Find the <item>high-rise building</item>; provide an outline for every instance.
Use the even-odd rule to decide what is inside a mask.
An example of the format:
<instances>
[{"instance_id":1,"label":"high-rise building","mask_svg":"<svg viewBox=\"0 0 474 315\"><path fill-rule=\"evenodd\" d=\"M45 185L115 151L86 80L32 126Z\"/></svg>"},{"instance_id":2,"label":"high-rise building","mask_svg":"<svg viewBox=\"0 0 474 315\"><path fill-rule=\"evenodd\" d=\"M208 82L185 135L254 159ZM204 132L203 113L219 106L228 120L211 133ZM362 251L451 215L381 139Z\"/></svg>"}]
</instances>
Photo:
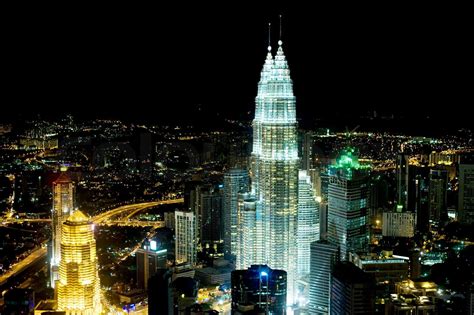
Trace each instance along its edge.
<instances>
[{"instance_id":1,"label":"high-rise building","mask_svg":"<svg viewBox=\"0 0 474 315\"><path fill-rule=\"evenodd\" d=\"M60 176L53 182L53 197L52 220L52 238L50 268L50 282L51 287L55 287L55 283L59 278L59 265L61 257L61 234L62 225L69 216L74 210L74 185L69 176L65 172L61 172Z\"/></svg>"},{"instance_id":2,"label":"high-rise building","mask_svg":"<svg viewBox=\"0 0 474 315\"><path fill-rule=\"evenodd\" d=\"M175 242L175 259L178 264L186 262L192 265L196 263L197 244L196 237L196 217L194 213L189 211L175 211L175 222L176 226L175 233L176 237Z\"/></svg>"},{"instance_id":3,"label":"high-rise building","mask_svg":"<svg viewBox=\"0 0 474 315\"><path fill-rule=\"evenodd\" d=\"M283 50L281 40L275 59L272 55L270 46L261 75L256 100L255 117L253 121L252 184L252 192L257 200L256 213L256 236L252 247L256 248L256 256L252 262L256 264L268 264L270 268L286 270L288 274L288 300L291 305L295 299L295 285L297 274L296 260L297 256L296 240L298 193L298 168L299 164L297 144L297 127L295 101L289 69ZM244 254L251 252L245 249Z\"/></svg>"},{"instance_id":4,"label":"high-rise building","mask_svg":"<svg viewBox=\"0 0 474 315\"><path fill-rule=\"evenodd\" d=\"M96 243L94 237L94 226L84 214L80 210L75 210L62 225L61 252L61 259L59 269L59 280L57 284L58 310L65 311L69 314L80 314L87 315L100 314L101 310L100 295L100 286L98 274L98 263L96 253Z\"/></svg>"},{"instance_id":5,"label":"high-rise building","mask_svg":"<svg viewBox=\"0 0 474 315\"><path fill-rule=\"evenodd\" d=\"M27 315L32 314L35 306L35 294L34 290L30 289L23 289L15 288L7 291L4 295L4 308L1 314L10 315Z\"/></svg>"},{"instance_id":6,"label":"high-rise building","mask_svg":"<svg viewBox=\"0 0 474 315\"><path fill-rule=\"evenodd\" d=\"M411 166L410 171L414 176L413 186L414 196L414 211L416 214L416 228L417 232L426 233L429 229L429 221L430 217L429 210L429 168L425 167L421 167Z\"/></svg>"},{"instance_id":7,"label":"high-rise building","mask_svg":"<svg viewBox=\"0 0 474 315\"><path fill-rule=\"evenodd\" d=\"M232 314L245 314L246 311L254 311L250 314L261 314L255 312L259 310L263 314L286 314L287 288L287 273L283 270L272 269L265 265L253 265L245 270L233 270L231 276L232 300Z\"/></svg>"},{"instance_id":8,"label":"high-rise building","mask_svg":"<svg viewBox=\"0 0 474 315\"><path fill-rule=\"evenodd\" d=\"M153 241L145 242L144 246L136 251L137 277L137 288L147 290L148 280L152 275L154 275L157 269L162 269L167 267L167 249L157 249L157 241L151 240Z\"/></svg>"},{"instance_id":9,"label":"high-rise building","mask_svg":"<svg viewBox=\"0 0 474 315\"><path fill-rule=\"evenodd\" d=\"M232 254L230 255L237 256L238 232L238 194L241 192L247 192L249 189L249 175L247 170L234 168L227 171L224 175L223 210L224 226L224 253L227 255Z\"/></svg>"},{"instance_id":10,"label":"high-rise building","mask_svg":"<svg viewBox=\"0 0 474 315\"><path fill-rule=\"evenodd\" d=\"M309 308L308 310L310 314L321 315L325 315L329 314L329 304L330 290L331 272L334 265L339 260L339 249L325 240L322 240L311 243L310 278L309 303Z\"/></svg>"},{"instance_id":11,"label":"high-rise building","mask_svg":"<svg viewBox=\"0 0 474 315\"><path fill-rule=\"evenodd\" d=\"M448 219L447 208L447 201L448 179L448 174L447 170L439 169L431 169L429 177L429 217L432 222L436 222L445 221Z\"/></svg>"},{"instance_id":12,"label":"high-rise building","mask_svg":"<svg viewBox=\"0 0 474 315\"><path fill-rule=\"evenodd\" d=\"M397 204L403 206L404 210L409 210L413 211L415 206L415 190L414 181L415 173L412 166L410 168L409 159L409 155L399 152L396 165L397 189Z\"/></svg>"},{"instance_id":13,"label":"high-rise building","mask_svg":"<svg viewBox=\"0 0 474 315\"><path fill-rule=\"evenodd\" d=\"M302 148L302 161L301 159L302 165L302 170L306 170L306 171L310 170L313 166L312 160L313 158L313 147L314 141L313 136L313 132L309 131L308 131L303 134Z\"/></svg>"},{"instance_id":14,"label":"high-rise building","mask_svg":"<svg viewBox=\"0 0 474 315\"><path fill-rule=\"evenodd\" d=\"M310 247L311 243L319 239L319 205L316 201L310 178L307 174L307 171L299 171L298 199L297 231L297 269L299 277L306 277L310 271Z\"/></svg>"},{"instance_id":15,"label":"high-rise building","mask_svg":"<svg viewBox=\"0 0 474 315\"><path fill-rule=\"evenodd\" d=\"M196 186L189 196L191 201L190 205L191 211L193 211L196 217L197 234L196 235L197 241L203 248L210 247L216 247L223 244L223 223L222 212L222 191L216 186L209 184L201 184ZM221 253L223 250L221 247L220 249Z\"/></svg>"},{"instance_id":16,"label":"high-rise building","mask_svg":"<svg viewBox=\"0 0 474 315\"><path fill-rule=\"evenodd\" d=\"M200 198L200 211L198 215L200 219L200 225L198 225L201 246L206 247L217 247L218 244L222 244L223 240L222 203L222 191L213 187L208 190L201 191Z\"/></svg>"},{"instance_id":17,"label":"high-rise building","mask_svg":"<svg viewBox=\"0 0 474 315\"><path fill-rule=\"evenodd\" d=\"M166 269L158 269L154 275L148 280L148 315L170 315L174 314L173 305L173 295L171 283L172 272Z\"/></svg>"},{"instance_id":18,"label":"high-rise building","mask_svg":"<svg viewBox=\"0 0 474 315\"><path fill-rule=\"evenodd\" d=\"M415 212L409 211L402 211L402 207L400 205L398 209L399 210L383 212L382 223L382 235L385 237L413 237L415 232L416 216Z\"/></svg>"},{"instance_id":19,"label":"high-rise building","mask_svg":"<svg viewBox=\"0 0 474 315\"><path fill-rule=\"evenodd\" d=\"M354 152L354 149L347 149L340 153L335 165L329 167L328 208L328 239L330 243L334 244L340 248L342 260L346 260L348 252L366 252L368 249L369 236L368 229L368 218L367 207L369 166L360 164L357 157Z\"/></svg>"},{"instance_id":20,"label":"high-rise building","mask_svg":"<svg viewBox=\"0 0 474 315\"><path fill-rule=\"evenodd\" d=\"M459 221L463 223L470 224L474 223L474 164L459 164L459 196L458 203Z\"/></svg>"},{"instance_id":21,"label":"high-rise building","mask_svg":"<svg viewBox=\"0 0 474 315\"><path fill-rule=\"evenodd\" d=\"M239 235L237 257L236 263L237 269L244 269L252 264L261 253L257 253L258 249L256 240L257 236L257 201L254 196L249 193L241 193L238 197L238 215L239 219L238 230Z\"/></svg>"},{"instance_id":22,"label":"high-rise building","mask_svg":"<svg viewBox=\"0 0 474 315\"><path fill-rule=\"evenodd\" d=\"M335 265L334 269L331 275L331 289L330 310L330 314L338 315L342 314L353 315L367 315L374 314L375 310L375 281L374 276L363 271L350 262L342 262Z\"/></svg>"},{"instance_id":23,"label":"high-rise building","mask_svg":"<svg viewBox=\"0 0 474 315\"><path fill-rule=\"evenodd\" d=\"M409 257L399 256L394 256L392 251L382 251L381 255L372 254L362 256L355 254L351 254L348 260L365 272L374 275L376 283L376 298L382 298L393 292L396 283L408 279L409 275L410 263Z\"/></svg>"}]
</instances>

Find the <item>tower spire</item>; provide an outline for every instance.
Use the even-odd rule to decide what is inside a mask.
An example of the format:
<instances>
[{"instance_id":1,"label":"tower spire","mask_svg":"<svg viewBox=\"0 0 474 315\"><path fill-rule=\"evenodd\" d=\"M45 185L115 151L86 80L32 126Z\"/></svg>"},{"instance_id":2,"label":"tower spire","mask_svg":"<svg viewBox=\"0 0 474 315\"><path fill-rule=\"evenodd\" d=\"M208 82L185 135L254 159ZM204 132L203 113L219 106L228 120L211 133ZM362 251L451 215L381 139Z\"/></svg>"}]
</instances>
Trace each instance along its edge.
<instances>
[{"instance_id":1,"label":"tower spire","mask_svg":"<svg viewBox=\"0 0 474 315\"><path fill-rule=\"evenodd\" d=\"M282 41L282 16L280 13L279 18L279 43L281 46L280 42Z\"/></svg>"},{"instance_id":2,"label":"tower spire","mask_svg":"<svg viewBox=\"0 0 474 315\"><path fill-rule=\"evenodd\" d=\"M271 49L271 24L269 21L268 26L268 45L267 49L270 53Z\"/></svg>"}]
</instances>

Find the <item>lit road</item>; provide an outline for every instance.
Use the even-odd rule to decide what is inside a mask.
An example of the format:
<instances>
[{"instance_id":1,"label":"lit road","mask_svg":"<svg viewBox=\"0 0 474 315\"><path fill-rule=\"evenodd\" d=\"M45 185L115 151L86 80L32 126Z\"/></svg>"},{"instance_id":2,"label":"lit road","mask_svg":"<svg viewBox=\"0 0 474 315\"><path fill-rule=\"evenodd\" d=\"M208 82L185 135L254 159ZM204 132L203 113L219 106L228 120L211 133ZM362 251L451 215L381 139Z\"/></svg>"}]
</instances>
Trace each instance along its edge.
<instances>
[{"instance_id":1,"label":"lit road","mask_svg":"<svg viewBox=\"0 0 474 315\"><path fill-rule=\"evenodd\" d=\"M95 224L102 225L134 226L139 227L151 227L160 228L164 226L164 222L160 221L134 221L130 219L138 213L152 207L163 205L176 204L184 203L184 198L178 198L176 199L163 200L161 201L147 202L127 205L112 209L103 213L99 214L92 218L92 220ZM2 225L6 225L14 223L50 223L52 219L41 219L19 218L9 217L2 220ZM120 216L123 218L115 219L111 218Z\"/></svg>"},{"instance_id":2,"label":"lit road","mask_svg":"<svg viewBox=\"0 0 474 315\"><path fill-rule=\"evenodd\" d=\"M105 212L98 215L93 218L93 222L96 224L99 224L115 216L123 215L127 214L127 219L128 219L139 212L144 210L150 208L161 205L178 204L184 202L184 198L179 198L177 199L173 199L158 201L151 202L147 202L136 204L122 206Z\"/></svg>"},{"instance_id":3,"label":"lit road","mask_svg":"<svg viewBox=\"0 0 474 315\"><path fill-rule=\"evenodd\" d=\"M19 262L4 274L0 276L0 285L2 285L11 277L17 274L22 271L29 266L33 264L37 261L43 258L46 256L47 250L46 248L38 248L25 258Z\"/></svg>"}]
</instances>

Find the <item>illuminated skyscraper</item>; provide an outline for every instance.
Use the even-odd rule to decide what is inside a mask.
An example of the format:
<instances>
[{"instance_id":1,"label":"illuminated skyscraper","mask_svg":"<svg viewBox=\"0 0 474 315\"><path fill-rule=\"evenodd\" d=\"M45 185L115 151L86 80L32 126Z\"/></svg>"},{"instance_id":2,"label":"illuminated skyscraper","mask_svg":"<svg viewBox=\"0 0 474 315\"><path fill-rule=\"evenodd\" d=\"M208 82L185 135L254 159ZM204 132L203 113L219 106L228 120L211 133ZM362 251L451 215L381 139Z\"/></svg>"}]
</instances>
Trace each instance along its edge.
<instances>
[{"instance_id":1,"label":"illuminated skyscraper","mask_svg":"<svg viewBox=\"0 0 474 315\"><path fill-rule=\"evenodd\" d=\"M98 274L98 265L96 253L96 243L94 237L94 226L81 211L77 210L62 224L61 253L61 259L59 267L59 281L57 282L58 304L58 309L72 315L91 315L100 314L101 309L100 298L100 286Z\"/></svg>"},{"instance_id":2,"label":"illuminated skyscraper","mask_svg":"<svg viewBox=\"0 0 474 315\"><path fill-rule=\"evenodd\" d=\"M224 174L223 214L224 222L224 250L225 254L237 255L237 251L238 235L237 231L238 219L238 194L241 192L247 192L249 187L249 178L248 171L243 169L231 169Z\"/></svg>"},{"instance_id":3,"label":"illuminated skyscraper","mask_svg":"<svg viewBox=\"0 0 474 315\"><path fill-rule=\"evenodd\" d=\"M53 184L53 197L52 220L52 249L50 265L51 287L55 287L55 283L59 278L58 270L61 257L61 235L62 225L72 212L74 209L74 187L73 183L69 177L64 171Z\"/></svg>"},{"instance_id":4,"label":"illuminated skyscraper","mask_svg":"<svg viewBox=\"0 0 474 315\"><path fill-rule=\"evenodd\" d=\"M288 302L293 303L294 299L297 268L296 260L297 256L296 240L297 224L298 188L298 167L299 163L297 145L297 129L295 100L289 68L284 54L281 40L276 55L274 59L269 46L267 57L261 74L256 101L255 117L253 123L252 182L252 191L256 199L255 224L255 237L252 246L255 250L244 248L243 255L254 255L253 264L268 264L270 268L285 270L288 275Z\"/></svg>"},{"instance_id":5,"label":"illuminated skyscraper","mask_svg":"<svg viewBox=\"0 0 474 315\"><path fill-rule=\"evenodd\" d=\"M196 264L197 245L196 230L196 217L194 213L189 211L175 211L175 220L176 226L175 233L176 237L175 244L175 259L178 264L186 262L192 265Z\"/></svg>"},{"instance_id":6,"label":"illuminated skyscraper","mask_svg":"<svg viewBox=\"0 0 474 315\"><path fill-rule=\"evenodd\" d=\"M346 260L348 251L355 252L364 252L368 250L368 240L369 242L367 203L369 166L359 164L358 158L354 154L354 149L347 149L342 152L338 158L336 164L331 166L329 170L328 203L328 241L340 248L341 259Z\"/></svg>"},{"instance_id":7,"label":"illuminated skyscraper","mask_svg":"<svg viewBox=\"0 0 474 315\"><path fill-rule=\"evenodd\" d=\"M297 265L298 275L301 277L307 277L310 271L310 247L311 243L319 239L319 205L316 201L310 178L307 174L307 171L299 171L298 200L297 238Z\"/></svg>"}]
</instances>

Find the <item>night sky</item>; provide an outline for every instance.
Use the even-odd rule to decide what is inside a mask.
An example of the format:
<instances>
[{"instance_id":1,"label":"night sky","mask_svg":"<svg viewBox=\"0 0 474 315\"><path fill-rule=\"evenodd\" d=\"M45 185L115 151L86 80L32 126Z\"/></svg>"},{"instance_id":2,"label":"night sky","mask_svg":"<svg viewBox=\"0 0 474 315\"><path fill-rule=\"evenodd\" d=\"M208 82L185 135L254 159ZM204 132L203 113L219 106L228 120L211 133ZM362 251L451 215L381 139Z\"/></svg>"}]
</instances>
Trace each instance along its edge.
<instances>
[{"instance_id":1,"label":"night sky","mask_svg":"<svg viewBox=\"0 0 474 315\"><path fill-rule=\"evenodd\" d=\"M463 8L431 7L373 7L308 7L277 6L268 8L240 7L189 6L184 4L173 8L157 7L86 7L22 8L6 12L8 17L3 38L3 87L2 121L39 114L43 117L52 117L69 112L84 118L106 117L163 122L197 119L196 112L200 111L221 117L248 118L252 116L259 73L265 57L268 36L267 23L272 21L272 43L275 48L278 37L278 14L283 13L283 43L294 83L299 118L307 125L322 120L346 119L375 110L380 114L392 113L417 120L430 117L453 126L469 125L468 116L463 107L473 104L471 89L473 68L472 26Z\"/></svg>"}]
</instances>

